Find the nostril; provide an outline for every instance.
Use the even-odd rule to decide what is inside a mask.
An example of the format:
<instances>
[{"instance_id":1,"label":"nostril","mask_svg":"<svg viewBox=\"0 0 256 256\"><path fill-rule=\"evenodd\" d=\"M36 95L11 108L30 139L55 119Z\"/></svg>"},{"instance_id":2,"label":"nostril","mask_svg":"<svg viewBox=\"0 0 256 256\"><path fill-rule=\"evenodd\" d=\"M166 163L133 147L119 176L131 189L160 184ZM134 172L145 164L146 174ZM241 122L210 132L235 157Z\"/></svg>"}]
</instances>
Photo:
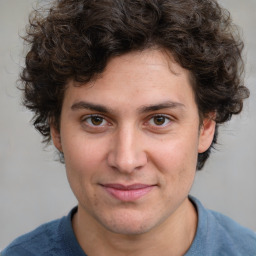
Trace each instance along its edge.
<instances>
[{"instance_id":1,"label":"nostril","mask_svg":"<svg viewBox=\"0 0 256 256\"><path fill-rule=\"evenodd\" d=\"M140 154L126 155L125 154L121 155L115 154L113 153L108 155L108 164L113 170L118 171L124 173L131 173L139 170L145 166L147 162L147 158L145 153L141 152Z\"/></svg>"},{"instance_id":2,"label":"nostril","mask_svg":"<svg viewBox=\"0 0 256 256\"><path fill-rule=\"evenodd\" d=\"M130 173L134 171L142 168L147 162L147 157L140 139L141 134L134 128L134 123L126 123L121 125L115 135L112 139L111 147L107 157L108 165L112 167L112 169L125 173Z\"/></svg>"}]
</instances>

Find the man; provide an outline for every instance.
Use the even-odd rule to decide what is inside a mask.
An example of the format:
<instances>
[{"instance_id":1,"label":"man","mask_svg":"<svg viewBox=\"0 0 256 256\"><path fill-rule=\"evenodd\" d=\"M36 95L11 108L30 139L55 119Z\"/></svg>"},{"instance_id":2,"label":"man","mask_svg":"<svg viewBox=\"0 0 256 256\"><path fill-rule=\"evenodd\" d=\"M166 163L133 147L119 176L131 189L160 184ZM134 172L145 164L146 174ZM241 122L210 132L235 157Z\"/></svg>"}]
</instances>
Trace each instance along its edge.
<instances>
[{"instance_id":1,"label":"man","mask_svg":"<svg viewBox=\"0 0 256 256\"><path fill-rule=\"evenodd\" d=\"M227 13L213 0L164 1L160 0L135 1L129 0L60 0L53 3L46 17L37 12L31 19L26 39L31 45L21 77L24 83L24 104L34 112L34 126L43 134L45 142L52 141L60 154L60 158L65 164L68 180L78 202L78 207L74 208L67 217L48 223L17 239L3 251L1 255L89 255L187 255L256 255L256 234L222 215L205 209L197 199L189 196L196 170L200 170L209 156L211 147L217 142L217 127L242 110L243 100L249 96L249 91L243 84L241 77L242 64L241 55L243 44L233 32L233 25Z\"/></svg>"}]
</instances>

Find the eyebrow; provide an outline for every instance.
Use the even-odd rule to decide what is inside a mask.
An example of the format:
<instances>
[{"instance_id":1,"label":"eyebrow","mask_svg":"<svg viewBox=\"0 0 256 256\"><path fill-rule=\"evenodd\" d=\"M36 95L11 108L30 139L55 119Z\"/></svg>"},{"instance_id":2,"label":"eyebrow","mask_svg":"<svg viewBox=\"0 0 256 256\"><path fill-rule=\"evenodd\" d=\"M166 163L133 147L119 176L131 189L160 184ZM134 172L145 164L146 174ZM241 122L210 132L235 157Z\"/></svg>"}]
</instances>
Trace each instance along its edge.
<instances>
[{"instance_id":1,"label":"eyebrow","mask_svg":"<svg viewBox=\"0 0 256 256\"><path fill-rule=\"evenodd\" d=\"M185 105L179 102L167 101L162 103L150 105L141 107L140 109L139 107L139 112L141 113L145 113L155 111L164 109L168 109L185 108Z\"/></svg>"},{"instance_id":2,"label":"eyebrow","mask_svg":"<svg viewBox=\"0 0 256 256\"><path fill-rule=\"evenodd\" d=\"M163 109L167 109L184 108L185 106L184 104L177 102L169 101L167 101L162 103L149 105L140 107L138 110L139 113L145 113L159 110ZM91 110L107 114L108 113L114 113L114 110L100 104L96 104L83 101L80 101L75 103L71 106L72 111L73 110L87 109Z\"/></svg>"},{"instance_id":3,"label":"eyebrow","mask_svg":"<svg viewBox=\"0 0 256 256\"><path fill-rule=\"evenodd\" d=\"M74 103L71 107L72 110L87 109L103 113L111 113L114 111L104 106L99 104L95 104L83 101L79 101L79 102Z\"/></svg>"}]
</instances>

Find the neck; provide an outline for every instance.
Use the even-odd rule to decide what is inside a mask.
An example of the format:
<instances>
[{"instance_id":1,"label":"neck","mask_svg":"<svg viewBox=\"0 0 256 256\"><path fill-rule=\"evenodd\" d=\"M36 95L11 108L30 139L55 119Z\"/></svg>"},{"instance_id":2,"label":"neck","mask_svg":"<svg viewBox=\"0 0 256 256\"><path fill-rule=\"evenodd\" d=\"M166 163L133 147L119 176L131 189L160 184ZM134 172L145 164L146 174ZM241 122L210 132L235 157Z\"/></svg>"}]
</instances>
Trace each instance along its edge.
<instances>
[{"instance_id":1,"label":"neck","mask_svg":"<svg viewBox=\"0 0 256 256\"><path fill-rule=\"evenodd\" d=\"M82 211L80 206L78 207L78 211L75 215L72 221L74 231L80 245L87 255L92 256L98 255L105 256L116 256L114 255L123 256L145 256L143 255L151 256L155 255L172 256L184 255L191 245L195 236L197 224L197 213L192 203L187 198L177 210L168 218L158 226L146 233L137 235L127 235L117 234L105 229L90 216Z\"/></svg>"}]
</instances>

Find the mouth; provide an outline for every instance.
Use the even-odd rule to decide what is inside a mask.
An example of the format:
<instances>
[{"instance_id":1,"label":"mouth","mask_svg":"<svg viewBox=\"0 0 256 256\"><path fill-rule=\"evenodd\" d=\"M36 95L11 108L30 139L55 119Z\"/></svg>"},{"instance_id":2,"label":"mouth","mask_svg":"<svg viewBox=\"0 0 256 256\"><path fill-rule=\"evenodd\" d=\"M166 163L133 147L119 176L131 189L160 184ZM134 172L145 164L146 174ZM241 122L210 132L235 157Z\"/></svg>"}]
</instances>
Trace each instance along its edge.
<instances>
[{"instance_id":1,"label":"mouth","mask_svg":"<svg viewBox=\"0 0 256 256\"><path fill-rule=\"evenodd\" d=\"M125 185L119 184L101 184L101 185L106 192L113 197L121 201L127 202L131 202L137 200L142 197L148 194L156 185L138 184Z\"/></svg>"}]
</instances>

